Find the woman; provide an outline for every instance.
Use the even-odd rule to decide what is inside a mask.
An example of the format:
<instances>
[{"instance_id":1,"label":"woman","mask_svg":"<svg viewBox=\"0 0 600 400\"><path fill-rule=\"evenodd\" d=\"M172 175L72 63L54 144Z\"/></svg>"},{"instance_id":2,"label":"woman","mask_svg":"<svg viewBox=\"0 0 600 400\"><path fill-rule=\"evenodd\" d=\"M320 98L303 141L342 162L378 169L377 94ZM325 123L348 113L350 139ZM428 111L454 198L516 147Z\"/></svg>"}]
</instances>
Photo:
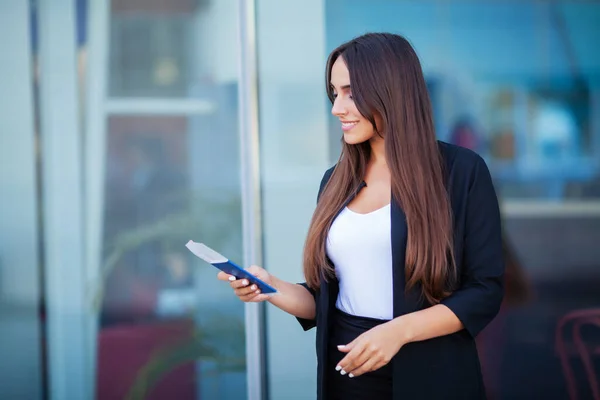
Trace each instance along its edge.
<instances>
[{"instance_id":1,"label":"woman","mask_svg":"<svg viewBox=\"0 0 600 400\"><path fill-rule=\"evenodd\" d=\"M436 141L430 102L418 57L404 37L391 34L367 34L345 43L331 53L327 63L327 92L332 103L332 113L340 119L343 136L342 152L338 163L324 174L304 250L304 271L307 283L295 284L282 281L255 265L248 270L277 288L282 294L268 298L245 280L237 281L222 272L218 279L228 280L242 301L267 301L298 318L305 330L317 326L318 399L480 399L485 397L474 338L496 315L503 297L503 262L499 207L489 172L482 158L470 150Z\"/></svg>"}]
</instances>

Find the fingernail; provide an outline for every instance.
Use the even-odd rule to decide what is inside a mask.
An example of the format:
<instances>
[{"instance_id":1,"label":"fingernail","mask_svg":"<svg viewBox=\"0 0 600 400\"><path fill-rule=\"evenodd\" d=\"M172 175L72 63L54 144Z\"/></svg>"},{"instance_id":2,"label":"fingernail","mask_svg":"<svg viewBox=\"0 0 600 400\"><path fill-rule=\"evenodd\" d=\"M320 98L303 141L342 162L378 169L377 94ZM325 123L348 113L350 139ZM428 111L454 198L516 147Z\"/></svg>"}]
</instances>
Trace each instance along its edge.
<instances>
[{"instance_id":1,"label":"fingernail","mask_svg":"<svg viewBox=\"0 0 600 400\"><path fill-rule=\"evenodd\" d=\"M339 345L336 347L340 348L344 348L347 346L343 345Z\"/></svg>"},{"instance_id":2,"label":"fingernail","mask_svg":"<svg viewBox=\"0 0 600 400\"><path fill-rule=\"evenodd\" d=\"M246 280L244 280L243 283L243 285L247 285L250 283Z\"/></svg>"},{"instance_id":3,"label":"fingernail","mask_svg":"<svg viewBox=\"0 0 600 400\"><path fill-rule=\"evenodd\" d=\"M235 276L231 276L227 279L229 279L229 281L234 281L236 279Z\"/></svg>"},{"instance_id":4,"label":"fingernail","mask_svg":"<svg viewBox=\"0 0 600 400\"><path fill-rule=\"evenodd\" d=\"M256 290L257 286L256 288L256 285L252 285L251 290Z\"/></svg>"},{"instance_id":5,"label":"fingernail","mask_svg":"<svg viewBox=\"0 0 600 400\"><path fill-rule=\"evenodd\" d=\"M355 376L351 373L347 376L349 376L349 378L353 378Z\"/></svg>"},{"instance_id":6,"label":"fingernail","mask_svg":"<svg viewBox=\"0 0 600 400\"><path fill-rule=\"evenodd\" d=\"M336 365L336 371L340 371L342 368L342 367L338 365L337 367Z\"/></svg>"},{"instance_id":7,"label":"fingernail","mask_svg":"<svg viewBox=\"0 0 600 400\"><path fill-rule=\"evenodd\" d=\"M256 294L260 294L260 290L256 290L255 294L256 292Z\"/></svg>"},{"instance_id":8,"label":"fingernail","mask_svg":"<svg viewBox=\"0 0 600 400\"><path fill-rule=\"evenodd\" d=\"M346 373L347 372L342 369L340 372L341 375L345 375Z\"/></svg>"}]
</instances>

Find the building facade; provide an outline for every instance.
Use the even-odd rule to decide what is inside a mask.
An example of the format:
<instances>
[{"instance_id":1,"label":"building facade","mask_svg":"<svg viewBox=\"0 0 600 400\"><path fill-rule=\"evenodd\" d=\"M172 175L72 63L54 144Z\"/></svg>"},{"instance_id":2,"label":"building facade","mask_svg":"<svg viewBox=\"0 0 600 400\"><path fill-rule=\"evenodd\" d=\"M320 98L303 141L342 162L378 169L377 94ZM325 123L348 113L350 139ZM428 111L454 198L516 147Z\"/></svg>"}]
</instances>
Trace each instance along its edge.
<instances>
[{"instance_id":1,"label":"building facade","mask_svg":"<svg viewBox=\"0 0 600 400\"><path fill-rule=\"evenodd\" d=\"M488 162L501 200L507 251L507 296L500 315L477 340L490 399L600 397L597 379L600 332L593 324L600 312L600 54L600 3L582 0L547 2L529 0L457 1L259 0L13 0L0 3L0 77L0 199L0 398L5 399L187 399L312 399L316 390L314 332L303 332L292 317L269 305L241 304L226 284L216 281L216 270L190 254L184 246L189 239L205 243L242 265L259 264L283 280L302 282L302 250L322 173L338 160L342 132L331 114L323 83L327 53L344 41L365 32L386 31L403 34L416 46L430 90L438 138L477 150Z\"/></svg>"}]
</instances>

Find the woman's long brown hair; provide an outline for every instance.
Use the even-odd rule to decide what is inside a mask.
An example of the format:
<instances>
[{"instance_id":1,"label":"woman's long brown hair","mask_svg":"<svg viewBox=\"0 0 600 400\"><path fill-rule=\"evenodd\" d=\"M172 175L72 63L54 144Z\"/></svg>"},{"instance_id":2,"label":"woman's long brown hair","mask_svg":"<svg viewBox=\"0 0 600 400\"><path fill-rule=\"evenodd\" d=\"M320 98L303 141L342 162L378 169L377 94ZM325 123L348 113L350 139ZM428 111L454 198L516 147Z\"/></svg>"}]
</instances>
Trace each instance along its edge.
<instances>
[{"instance_id":1,"label":"woman's long brown hair","mask_svg":"<svg viewBox=\"0 0 600 400\"><path fill-rule=\"evenodd\" d=\"M405 212L408 229L405 269L407 289L420 286L425 299L431 304L435 304L448 295L456 279L456 269L453 256L452 213L445 182L443 163L436 139L429 96L418 57L409 42L401 36L393 34L373 33L358 37L340 46L330 54L326 67L326 86L330 102L334 101L330 82L332 65L340 56L349 70L353 99L360 113L376 128L375 115L381 116L381 126L378 133L384 136L386 159L390 171L392 197ZM364 178L371 151L368 141L353 146L343 142L340 158L328 182L323 189L311 221L304 250L304 272L307 283L312 289L318 289L321 279L328 280L335 277L334 267L328 261L325 244L328 232L337 213L358 189Z\"/></svg>"}]
</instances>

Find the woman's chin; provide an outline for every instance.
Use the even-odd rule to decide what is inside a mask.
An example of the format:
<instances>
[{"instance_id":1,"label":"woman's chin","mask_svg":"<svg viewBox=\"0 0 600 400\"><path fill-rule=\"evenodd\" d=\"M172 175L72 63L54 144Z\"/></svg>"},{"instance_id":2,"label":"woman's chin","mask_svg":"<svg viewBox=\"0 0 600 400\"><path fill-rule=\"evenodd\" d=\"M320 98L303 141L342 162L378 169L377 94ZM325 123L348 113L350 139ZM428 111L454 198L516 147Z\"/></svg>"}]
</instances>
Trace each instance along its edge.
<instances>
[{"instance_id":1,"label":"woman's chin","mask_svg":"<svg viewBox=\"0 0 600 400\"><path fill-rule=\"evenodd\" d=\"M361 135L352 134L351 132L344 132L343 137L343 139L346 144L353 145L359 144L369 139L367 138L366 138Z\"/></svg>"}]
</instances>

